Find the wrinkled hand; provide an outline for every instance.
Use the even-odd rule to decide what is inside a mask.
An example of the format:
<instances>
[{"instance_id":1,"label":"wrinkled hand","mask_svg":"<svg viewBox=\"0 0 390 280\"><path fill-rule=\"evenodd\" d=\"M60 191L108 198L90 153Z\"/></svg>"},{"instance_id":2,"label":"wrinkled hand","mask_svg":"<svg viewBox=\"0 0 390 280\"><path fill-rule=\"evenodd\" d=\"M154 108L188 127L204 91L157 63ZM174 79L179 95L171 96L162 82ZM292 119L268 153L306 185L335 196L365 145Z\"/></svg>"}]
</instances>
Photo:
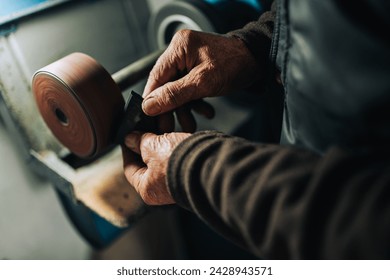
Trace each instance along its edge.
<instances>
[{"instance_id":1,"label":"wrinkled hand","mask_svg":"<svg viewBox=\"0 0 390 280\"><path fill-rule=\"evenodd\" d=\"M143 103L143 109L146 114L151 116L160 115L160 130L165 132L173 131L174 118L171 111L176 109L177 118L184 131L193 132L196 128L196 123L191 113L191 109L209 118L213 118L214 110L210 105L201 99L207 97L220 96L226 94L232 90L248 86L255 80L258 67L252 55L243 42L238 38L187 30L181 30L176 33L167 49L157 61L149 76L143 95L145 99Z\"/></svg>"},{"instance_id":2,"label":"wrinkled hand","mask_svg":"<svg viewBox=\"0 0 390 280\"><path fill-rule=\"evenodd\" d=\"M161 135L157 135L152 133L147 133L133 132L126 137L125 144L129 149L122 147L124 162L124 172L126 177L130 184L134 186L137 191L146 204L153 205L162 205L175 203L166 184L166 180L168 161L174 148L185 139L191 135L187 133L169 133Z\"/></svg>"}]
</instances>

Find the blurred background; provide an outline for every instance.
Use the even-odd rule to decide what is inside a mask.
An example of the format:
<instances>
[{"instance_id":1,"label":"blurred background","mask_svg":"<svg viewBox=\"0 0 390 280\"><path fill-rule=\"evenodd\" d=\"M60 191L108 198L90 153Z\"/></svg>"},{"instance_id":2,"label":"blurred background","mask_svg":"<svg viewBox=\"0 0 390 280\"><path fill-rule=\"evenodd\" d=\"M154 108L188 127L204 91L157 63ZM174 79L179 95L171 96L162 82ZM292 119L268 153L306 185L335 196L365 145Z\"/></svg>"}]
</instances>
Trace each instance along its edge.
<instances>
[{"instance_id":1,"label":"blurred background","mask_svg":"<svg viewBox=\"0 0 390 280\"><path fill-rule=\"evenodd\" d=\"M233 1L171 0L26 0L20 1L0 0L0 259L251 259L252 255L238 248L221 238L190 213L174 207L148 208L146 213L129 218L129 225L123 228L113 225L73 195L74 182L70 179L81 166L96 164L80 162L75 163L68 151L61 146L45 125L38 112L31 91L31 78L36 70L74 51L87 53L101 63L111 74L153 51L164 48L177 30L184 28L222 33L241 27L247 22L257 19L263 11L267 9L270 1L244 0ZM209 122L197 117L199 129L215 129L259 141L268 141L270 133L266 125L269 114L266 100L249 92L243 92L236 96L209 100L216 109L216 118ZM144 79L122 93L126 99L131 89L142 93ZM254 122L259 129L253 131ZM257 110L261 105L265 110Z\"/></svg>"}]
</instances>

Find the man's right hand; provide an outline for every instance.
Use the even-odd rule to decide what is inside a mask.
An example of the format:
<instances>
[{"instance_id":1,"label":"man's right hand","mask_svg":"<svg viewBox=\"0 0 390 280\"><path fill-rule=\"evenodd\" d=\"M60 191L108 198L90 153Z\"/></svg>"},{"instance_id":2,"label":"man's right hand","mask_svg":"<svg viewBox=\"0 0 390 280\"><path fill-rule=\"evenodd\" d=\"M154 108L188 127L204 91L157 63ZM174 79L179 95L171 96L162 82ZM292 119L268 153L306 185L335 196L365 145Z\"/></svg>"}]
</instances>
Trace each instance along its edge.
<instances>
[{"instance_id":1,"label":"man's right hand","mask_svg":"<svg viewBox=\"0 0 390 280\"><path fill-rule=\"evenodd\" d=\"M191 109L209 118L213 117L214 113L212 106L205 102L201 98L225 95L232 90L249 86L256 78L258 67L252 55L243 42L238 38L187 30L181 30L176 33L167 49L157 61L149 76L144 92L143 111L150 116L160 115L160 129L164 132L173 131L173 110L176 110L178 120L184 131L192 132L196 129L196 124L191 112Z\"/></svg>"}]
</instances>

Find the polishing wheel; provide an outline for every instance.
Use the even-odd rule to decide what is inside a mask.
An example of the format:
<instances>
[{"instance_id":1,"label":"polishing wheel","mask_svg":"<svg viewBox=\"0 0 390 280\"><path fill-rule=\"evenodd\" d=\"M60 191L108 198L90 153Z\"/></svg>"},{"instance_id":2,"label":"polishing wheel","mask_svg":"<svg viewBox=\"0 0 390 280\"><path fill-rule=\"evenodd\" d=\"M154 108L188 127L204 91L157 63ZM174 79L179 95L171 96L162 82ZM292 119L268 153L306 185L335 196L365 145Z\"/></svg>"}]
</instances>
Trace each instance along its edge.
<instances>
[{"instance_id":1,"label":"polishing wheel","mask_svg":"<svg viewBox=\"0 0 390 280\"><path fill-rule=\"evenodd\" d=\"M83 158L89 158L97 156L114 144L118 144L128 132L137 127L135 122L145 122L147 130L152 130L153 123L144 115L141 107L142 97L134 95L130 103L134 108L125 105L121 91L145 78L162 52L159 50L129 65L111 76L96 60L86 54L78 53L73 53L37 71L33 76L32 87L39 110L44 120L57 139L74 154ZM151 20L149 31L152 48L164 49L176 31L184 28L223 33L239 26L257 16L248 6L238 1L217 1L218 5L212 5L204 1L196 0L188 0L184 1L174 1L163 7Z\"/></svg>"},{"instance_id":2,"label":"polishing wheel","mask_svg":"<svg viewBox=\"0 0 390 280\"><path fill-rule=\"evenodd\" d=\"M162 51L158 51L128 66L111 76L94 58L82 53L73 53L37 71L33 76L32 87L39 110L44 120L57 139L74 154L83 158L93 157L103 152L109 147L116 143L117 133L123 121L125 110L125 103L121 93L124 88L142 79L150 70ZM137 100L138 110L142 112L139 100ZM132 112L132 117L137 117L139 122L140 117Z\"/></svg>"}]
</instances>

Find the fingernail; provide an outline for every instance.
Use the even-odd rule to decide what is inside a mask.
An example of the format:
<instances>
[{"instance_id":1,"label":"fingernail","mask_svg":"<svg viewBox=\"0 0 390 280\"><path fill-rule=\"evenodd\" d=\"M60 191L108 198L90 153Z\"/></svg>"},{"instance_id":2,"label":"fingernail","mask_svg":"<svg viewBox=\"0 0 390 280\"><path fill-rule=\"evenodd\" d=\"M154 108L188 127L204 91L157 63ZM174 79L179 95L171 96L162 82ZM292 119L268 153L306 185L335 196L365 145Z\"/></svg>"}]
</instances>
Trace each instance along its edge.
<instances>
[{"instance_id":1,"label":"fingernail","mask_svg":"<svg viewBox=\"0 0 390 280\"><path fill-rule=\"evenodd\" d=\"M151 115L155 115L161 112L161 110L162 110L160 106L154 97L149 97L143 101L142 108L145 113Z\"/></svg>"}]
</instances>

